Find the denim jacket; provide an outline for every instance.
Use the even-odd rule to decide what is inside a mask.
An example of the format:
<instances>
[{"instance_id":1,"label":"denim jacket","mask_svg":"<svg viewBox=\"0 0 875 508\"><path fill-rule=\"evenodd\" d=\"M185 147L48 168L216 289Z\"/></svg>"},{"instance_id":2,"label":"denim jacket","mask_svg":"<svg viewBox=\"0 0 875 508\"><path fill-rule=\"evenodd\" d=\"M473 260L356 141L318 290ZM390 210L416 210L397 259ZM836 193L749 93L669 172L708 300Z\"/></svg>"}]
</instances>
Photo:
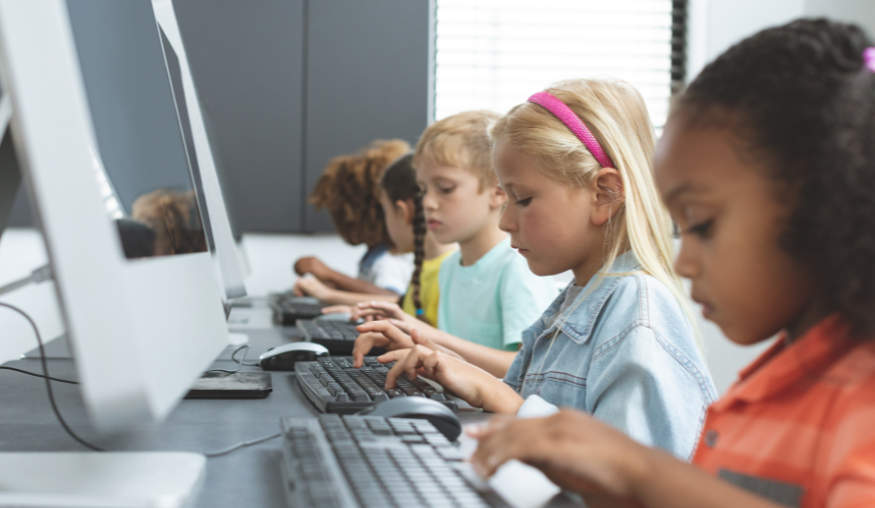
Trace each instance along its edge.
<instances>
[{"instance_id":1,"label":"denim jacket","mask_svg":"<svg viewBox=\"0 0 875 508\"><path fill-rule=\"evenodd\" d=\"M505 377L505 382L527 399L520 414L524 413L527 405L566 406L584 411L624 432L641 443L661 448L684 460L690 460L703 424L707 408L716 398L716 391L707 368L697 347L689 321L670 289L653 277L639 272L626 275L604 277L598 286L591 290L599 276L594 276L565 314L558 317L567 290L563 291L535 324L524 331L522 348ZM632 251L618 257L609 273L628 273L641 269Z\"/></svg>"}]
</instances>

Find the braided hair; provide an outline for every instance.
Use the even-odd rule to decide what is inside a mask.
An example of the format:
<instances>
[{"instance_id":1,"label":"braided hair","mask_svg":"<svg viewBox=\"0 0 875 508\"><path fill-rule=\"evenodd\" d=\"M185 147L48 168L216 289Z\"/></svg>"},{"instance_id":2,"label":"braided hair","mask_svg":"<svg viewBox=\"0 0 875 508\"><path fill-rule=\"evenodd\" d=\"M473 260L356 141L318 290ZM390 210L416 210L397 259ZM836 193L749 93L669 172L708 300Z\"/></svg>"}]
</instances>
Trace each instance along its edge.
<instances>
[{"instance_id":1,"label":"braided hair","mask_svg":"<svg viewBox=\"0 0 875 508\"><path fill-rule=\"evenodd\" d=\"M875 334L875 77L864 61L864 51L874 44L859 26L820 19L804 19L762 31L730 48L702 71L679 99L674 115L694 126L715 126L731 128L748 154L754 154L765 161L764 170L783 196L789 191L792 197L786 200L792 206L780 239L780 246L811 273L822 302L844 317L858 337Z\"/></svg>"},{"instance_id":2,"label":"braided hair","mask_svg":"<svg viewBox=\"0 0 875 508\"><path fill-rule=\"evenodd\" d=\"M421 273L425 254L424 243L426 231L426 224L422 199L422 194L416 181L415 171L412 165L413 155L407 154L398 159L387 168L381 180L381 188L390 202L413 200L414 204L413 230L414 234L414 269L411 280L411 299L416 310L416 316L421 319L425 318L420 295Z\"/></svg>"}]
</instances>

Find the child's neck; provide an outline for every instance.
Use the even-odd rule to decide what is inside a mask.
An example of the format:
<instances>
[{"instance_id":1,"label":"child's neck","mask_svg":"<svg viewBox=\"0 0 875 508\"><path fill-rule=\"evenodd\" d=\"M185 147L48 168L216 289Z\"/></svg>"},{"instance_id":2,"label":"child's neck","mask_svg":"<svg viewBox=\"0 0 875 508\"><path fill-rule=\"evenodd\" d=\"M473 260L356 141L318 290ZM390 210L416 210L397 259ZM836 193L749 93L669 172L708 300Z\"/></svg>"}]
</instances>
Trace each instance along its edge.
<instances>
[{"instance_id":1,"label":"child's neck","mask_svg":"<svg viewBox=\"0 0 875 508\"><path fill-rule=\"evenodd\" d=\"M490 226L485 228L471 238L459 243L459 247L461 256L461 262L462 266L470 266L474 264L500 242L507 238L508 235L499 229L496 224L490 224Z\"/></svg>"},{"instance_id":2,"label":"child's neck","mask_svg":"<svg viewBox=\"0 0 875 508\"><path fill-rule=\"evenodd\" d=\"M455 244L439 244L430 231L425 235L423 247L424 247L424 259L429 260L437 258L449 252L456 250L459 247Z\"/></svg>"}]
</instances>

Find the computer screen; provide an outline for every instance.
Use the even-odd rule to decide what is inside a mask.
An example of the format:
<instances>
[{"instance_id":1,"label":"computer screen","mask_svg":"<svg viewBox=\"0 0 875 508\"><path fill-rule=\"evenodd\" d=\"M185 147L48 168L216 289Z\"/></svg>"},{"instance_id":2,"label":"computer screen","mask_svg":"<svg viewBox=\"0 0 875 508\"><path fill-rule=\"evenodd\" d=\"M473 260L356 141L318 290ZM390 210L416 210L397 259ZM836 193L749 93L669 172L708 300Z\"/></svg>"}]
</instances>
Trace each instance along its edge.
<instances>
[{"instance_id":1,"label":"computer screen","mask_svg":"<svg viewBox=\"0 0 875 508\"><path fill-rule=\"evenodd\" d=\"M159 36L149 2L97 0L74 0L66 2L96 139L98 165L106 171L96 173L109 217L117 221L120 241L127 258L134 258L204 252L209 248L204 227L205 218L192 179L197 163L191 152L187 154L160 44L155 44ZM136 22L137 17L151 22Z\"/></svg>"}]
</instances>

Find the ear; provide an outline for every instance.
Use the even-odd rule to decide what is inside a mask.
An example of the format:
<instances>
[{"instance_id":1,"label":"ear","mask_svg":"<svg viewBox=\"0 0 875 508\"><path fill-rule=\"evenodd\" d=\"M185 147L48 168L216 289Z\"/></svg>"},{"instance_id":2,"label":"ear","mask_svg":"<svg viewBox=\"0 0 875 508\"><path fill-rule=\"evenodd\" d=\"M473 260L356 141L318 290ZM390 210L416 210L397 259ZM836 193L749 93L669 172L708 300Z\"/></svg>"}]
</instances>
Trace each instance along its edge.
<instances>
[{"instance_id":1,"label":"ear","mask_svg":"<svg viewBox=\"0 0 875 508\"><path fill-rule=\"evenodd\" d=\"M412 225L414 217L415 212L413 200L399 200L394 203L394 205L404 221L408 225Z\"/></svg>"},{"instance_id":2,"label":"ear","mask_svg":"<svg viewBox=\"0 0 875 508\"><path fill-rule=\"evenodd\" d=\"M598 173L594 182L593 205L591 213L591 219L593 224L597 226L601 226L609 221L612 216L619 208L622 204L624 199L624 188L622 178L618 170L614 168L602 168Z\"/></svg>"},{"instance_id":3,"label":"ear","mask_svg":"<svg viewBox=\"0 0 875 508\"><path fill-rule=\"evenodd\" d=\"M506 193L498 184L497 178L490 190L490 207L495 208L502 208L507 204L508 198Z\"/></svg>"}]
</instances>

